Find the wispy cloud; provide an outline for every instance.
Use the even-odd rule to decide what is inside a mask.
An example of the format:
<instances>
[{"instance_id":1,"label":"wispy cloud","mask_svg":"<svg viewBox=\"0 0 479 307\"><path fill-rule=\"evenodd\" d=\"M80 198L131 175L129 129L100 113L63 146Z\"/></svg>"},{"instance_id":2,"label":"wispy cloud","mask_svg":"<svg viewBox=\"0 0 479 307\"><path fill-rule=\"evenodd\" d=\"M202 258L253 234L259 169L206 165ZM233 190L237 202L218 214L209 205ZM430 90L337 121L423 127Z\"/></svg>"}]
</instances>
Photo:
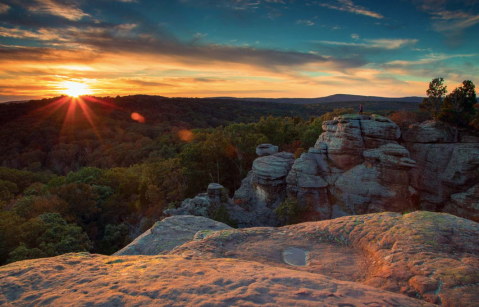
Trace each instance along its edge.
<instances>
[{"instance_id":1,"label":"wispy cloud","mask_svg":"<svg viewBox=\"0 0 479 307\"><path fill-rule=\"evenodd\" d=\"M85 13L79 8L72 3L63 1L51 0L36 0L28 9L33 12L39 14L47 14L59 16L70 20L77 21L85 17L90 16L89 14Z\"/></svg>"},{"instance_id":2,"label":"wispy cloud","mask_svg":"<svg viewBox=\"0 0 479 307\"><path fill-rule=\"evenodd\" d=\"M313 21L309 20L297 20L296 24L303 24L309 26L313 26L315 23Z\"/></svg>"},{"instance_id":3,"label":"wispy cloud","mask_svg":"<svg viewBox=\"0 0 479 307\"><path fill-rule=\"evenodd\" d=\"M372 11L362 6L356 5L350 0L338 0L334 3L318 3L319 5L327 8L336 10L343 11L360 15L363 15L379 19L385 18L382 14Z\"/></svg>"},{"instance_id":4,"label":"wispy cloud","mask_svg":"<svg viewBox=\"0 0 479 307\"><path fill-rule=\"evenodd\" d=\"M342 46L347 46L369 48L375 48L389 50L397 49L402 48L408 46L414 45L419 41L416 39L364 39L362 43L339 42L335 41L316 41L317 43L329 45ZM358 38L359 40L359 35Z\"/></svg>"},{"instance_id":5,"label":"wispy cloud","mask_svg":"<svg viewBox=\"0 0 479 307\"><path fill-rule=\"evenodd\" d=\"M461 11L438 11L434 12L430 12L432 19L436 21L433 23L433 27L436 31L441 32L457 32L475 25L479 23L479 15L472 14Z\"/></svg>"},{"instance_id":6,"label":"wispy cloud","mask_svg":"<svg viewBox=\"0 0 479 307\"><path fill-rule=\"evenodd\" d=\"M390 66L403 66L420 65L429 64L454 58L461 58L474 57L479 56L479 54L475 53L477 54L456 54L452 55L442 54L431 54L421 59L417 60L397 60L386 63L383 65Z\"/></svg>"}]
</instances>

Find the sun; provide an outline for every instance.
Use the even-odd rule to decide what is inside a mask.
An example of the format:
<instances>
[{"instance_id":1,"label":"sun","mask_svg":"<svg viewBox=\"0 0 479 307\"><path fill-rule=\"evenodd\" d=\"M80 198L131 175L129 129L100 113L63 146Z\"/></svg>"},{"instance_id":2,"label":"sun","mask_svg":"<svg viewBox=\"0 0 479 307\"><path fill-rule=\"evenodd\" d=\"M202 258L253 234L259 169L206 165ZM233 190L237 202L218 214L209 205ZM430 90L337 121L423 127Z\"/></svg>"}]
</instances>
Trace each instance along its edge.
<instances>
[{"instance_id":1,"label":"sun","mask_svg":"<svg viewBox=\"0 0 479 307\"><path fill-rule=\"evenodd\" d=\"M66 87L65 93L69 96L76 97L83 95L89 94L90 92L88 87L86 84L77 82L66 81L63 85Z\"/></svg>"}]
</instances>

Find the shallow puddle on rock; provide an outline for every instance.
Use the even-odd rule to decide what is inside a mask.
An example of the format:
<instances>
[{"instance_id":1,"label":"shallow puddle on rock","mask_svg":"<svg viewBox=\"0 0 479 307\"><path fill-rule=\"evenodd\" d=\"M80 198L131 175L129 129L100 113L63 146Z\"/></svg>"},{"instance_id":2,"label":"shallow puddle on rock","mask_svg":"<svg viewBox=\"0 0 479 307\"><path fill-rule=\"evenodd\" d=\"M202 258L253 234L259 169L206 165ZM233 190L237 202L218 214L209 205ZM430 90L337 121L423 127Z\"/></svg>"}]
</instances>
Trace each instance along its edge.
<instances>
[{"instance_id":1,"label":"shallow puddle on rock","mask_svg":"<svg viewBox=\"0 0 479 307\"><path fill-rule=\"evenodd\" d=\"M288 264L294 266L306 266L308 261L307 259L308 257L309 252L299 248L294 247L290 247L286 249L285 249L282 254L283 258L283 261Z\"/></svg>"}]
</instances>

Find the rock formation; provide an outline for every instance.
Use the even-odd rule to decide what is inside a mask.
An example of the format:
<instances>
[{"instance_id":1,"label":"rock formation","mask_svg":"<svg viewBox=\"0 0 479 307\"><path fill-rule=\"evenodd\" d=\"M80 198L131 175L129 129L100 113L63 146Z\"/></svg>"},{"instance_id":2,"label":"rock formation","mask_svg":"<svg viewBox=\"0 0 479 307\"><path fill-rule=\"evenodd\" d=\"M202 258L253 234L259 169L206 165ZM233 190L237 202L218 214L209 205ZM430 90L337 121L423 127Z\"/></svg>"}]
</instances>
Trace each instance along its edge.
<instances>
[{"instance_id":1,"label":"rock formation","mask_svg":"<svg viewBox=\"0 0 479 307\"><path fill-rule=\"evenodd\" d=\"M412 159L417 160L417 166L410 171L411 186L419 192L419 207L424 210L439 211L443 209L446 203L450 202L453 194L464 193L475 185L479 184L479 143L476 138L469 136L463 137L460 143L451 143L454 138L451 131L445 126L441 124L433 122L426 122L419 125L412 125L409 130L403 134L404 146L409 150ZM479 201L479 197L475 197L476 204ZM467 210L462 212L467 214Z\"/></svg>"},{"instance_id":2,"label":"rock formation","mask_svg":"<svg viewBox=\"0 0 479 307\"><path fill-rule=\"evenodd\" d=\"M167 255L102 256L85 253L71 254L50 258L21 261L0 268L0 306L48 305L53 306L136 306L140 305L161 306L280 306L438 306L476 306L479 299L479 223L446 214L419 211L410 214L382 213L344 217L332 220L306 223L278 228L268 227L219 230L204 238L199 236L169 251ZM181 242L184 235L172 221L189 218L207 220L203 218L183 216L173 218L163 225L168 241Z\"/></svg>"},{"instance_id":3,"label":"rock formation","mask_svg":"<svg viewBox=\"0 0 479 307\"><path fill-rule=\"evenodd\" d=\"M118 256L127 255L157 255L165 253L178 246L197 237L204 238L216 231L227 229L232 229L231 227L204 217L188 215L181 215L163 219L162 221L156 222L154 226L138 237L128 245L114 254Z\"/></svg>"},{"instance_id":4,"label":"rock formation","mask_svg":"<svg viewBox=\"0 0 479 307\"><path fill-rule=\"evenodd\" d=\"M381 213L344 217L332 220L299 224L277 228L255 228L228 230L218 232L204 240L189 242L172 250L169 254L182 255L189 255L206 259L219 258L232 258L244 261L253 261L269 266L329 276L330 278L354 282L405 295L419 298L428 302L444 306L476 306L479 301L479 224L450 214L417 211L404 215L393 213ZM302 266L287 265L281 255L292 247L303 252Z\"/></svg>"},{"instance_id":5,"label":"rock formation","mask_svg":"<svg viewBox=\"0 0 479 307\"><path fill-rule=\"evenodd\" d=\"M252 169L235 194L233 201L226 198L222 201L233 219L237 220L240 227L264 226L278 226L280 223L273 210L288 197L296 198L303 212L301 219L305 221L324 220L349 215L388 211L401 212L417 210L442 211L479 221L479 197L474 187L479 184L479 138L468 134L459 135L461 142L453 143L454 138L450 129L445 125L431 121L414 125L402 133L399 127L387 117L348 114L323 123L323 132L314 146L295 161L292 154L278 151L276 146L265 144L258 146L257 152L260 157L254 161ZM206 200L205 194L201 194L192 200L188 200L176 211L168 211L168 214L191 214L212 217L208 212L214 212L218 205Z\"/></svg>"}]
</instances>

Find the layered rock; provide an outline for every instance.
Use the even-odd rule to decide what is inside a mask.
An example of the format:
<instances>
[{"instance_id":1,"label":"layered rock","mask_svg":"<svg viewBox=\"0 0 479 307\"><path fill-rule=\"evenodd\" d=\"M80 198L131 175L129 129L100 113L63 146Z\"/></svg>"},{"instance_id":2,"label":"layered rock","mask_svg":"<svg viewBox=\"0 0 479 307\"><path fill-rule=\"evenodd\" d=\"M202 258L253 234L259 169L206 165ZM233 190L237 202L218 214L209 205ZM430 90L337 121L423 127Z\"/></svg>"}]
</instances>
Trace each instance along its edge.
<instances>
[{"instance_id":1,"label":"layered rock","mask_svg":"<svg viewBox=\"0 0 479 307\"><path fill-rule=\"evenodd\" d=\"M261 157L264 156L271 155L277 153L279 148L278 147L271 144L260 144L256 149L256 154Z\"/></svg>"},{"instance_id":2,"label":"layered rock","mask_svg":"<svg viewBox=\"0 0 479 307\"><path fill-rule=\"evenodd\" d=\"M416 191L409 186L408 171L415 166L415 162L409 158L409 152L402 146L395 144L388 144L375 149L367 150L363 152L365 162L347 171L337 180L332 188L332 193L337 199L332 208L333 217L345 215L350 215L389 211L398 212L403 212L413 207L412 198Z\"/></svg>"},{"instance_id":3,"label":"layered rock","mask_svg":"<svg viewBox=\"0 0 479 307\"><path fill-rule=\"evenodd\" d=\"M228 198L226 190L222 185L215 183L209 184L207 192L199 194L192 199L185 199L178 208L174 209L168 209L164 211L165 216L182 215L190 215L201 216L210 218L214 217L222 203L223 202L227 202Z\"/></svg>"},{"instance_id":4,"label":"layered rock","mask_svg":"<svg viewBox=\"0 0 479 307\"><path fill-rule=\"evenodd\" d=\"M290 171L294 162L294 156L290 153L282 152L271 155L260 157L254 161L252 169L242 183L241 188L236 191L234 197L234 202L237 208L230 212L240 225L244 226L256 226L265 225L274 226L278 224L277 218L273 210L286 198L286 178Z\"/></svg>"},{"instance_id":5,"label":"layered rock","mask_svg":"<svg viewBox=\"0 0 479 307\"><path fill-rule=\"evenodd\" d=\"M218 230L233 229L229 226L204 217L187 215L181 216L169 217L155 223L156 224L121 250L115 253L116 256L129 255L158 255L169 251L176 247L194 239L196 235L204 238Z\"/></svg>"},{"instance_id":6,"label":"layered rock","mask_svg":"<svg viewBox=\"0 0 479 307\"><path fill-rule=\"evenodd\" d=\"M240 227L263 226L276 226L281 223L273 211L287 196L297 199L302 212L301 221L313 221L340 217L346 215L388 211L402 212L420 209L424 210L450 212L474 220L479 214L477 207L478 198L473 187L479 184L479 146L478 137L463 132L459 134L460 143L453 143L454 137L449 126L430 121L419 125L412 125L402 136L399 127L388 118L375 115L369 116L352 114L341 116L323 123L324 132L319 137L314 147L295 161L291 153L277 153L277 148L270 144L262 144L256 149L260 157L254 161L252 170L243 181L240 189L236 191L233 201L228 199L219 201L217 196L202 194L191 200L186 200L179 210L167 210L167 214L192 214L212 217L220 205L224 204L233 219L237 221Z\"/></svg>"},{"instance_id":7,"label":"layered rock","mask_svg":"<svg viewBox=\"0 0 479 307\"><path fill-rule=\"evenodd\" d=\"M318 150L322 143L327 143L328 157L335 166L343 170L346 170L363 162L362 152L367 149L375 148L388 143L396 143L400 136L400 130L398 126L388 118L376 115L372 116L349 114L340 116L331 121L325 121L322 127L325 132L319 136L317 143L315 146Z\"/></svg>"},{"instance_id":8,"label":"layered rock","mask_svg":"<svg viewBox=\"0 0 479 307\"><path fill-rule=\"evenodd\" d=\"M459 216L466 217L474 221L479 222L479 184L474 186L465 192L451 195L451 201L447 204L443 210L452 214Z\"/></svg>"},{"instance_id":9,"label":"layered rock","mask_svg":"<svg viewBox=\"0 0 479 307\"><path fill-rule=\"evenodd\" d=\"M450 201L453 194L462 193L479 183L479 142L474 142L475 137L467 136L463 137L465 142L455 143L451 143L454 138L452 133L446 126L432 122L426 122L420 125L412 125L410 129L403 134L404 146L410 151L411 157L418 163L410 172L411 185L419 192L419 202L422 209L436 211L442 210L445 204Z\"/></svg>"}]
</instances>

